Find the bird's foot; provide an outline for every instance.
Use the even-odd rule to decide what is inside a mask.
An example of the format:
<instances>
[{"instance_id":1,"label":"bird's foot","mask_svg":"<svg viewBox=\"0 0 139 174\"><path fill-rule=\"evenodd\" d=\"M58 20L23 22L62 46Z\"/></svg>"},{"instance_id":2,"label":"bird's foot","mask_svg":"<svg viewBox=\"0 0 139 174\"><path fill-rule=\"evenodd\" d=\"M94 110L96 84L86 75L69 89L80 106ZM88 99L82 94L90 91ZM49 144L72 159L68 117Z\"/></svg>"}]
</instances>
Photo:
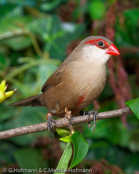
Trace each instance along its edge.
<instances>
[{"instance_id":1,"label":"bird's foot","mask_svg":"<svg viewBox=\"0 0 139 174\"><path fill-rule=\"evenodd\" d=\"M88 121L88 126L89 128L93 126L94 126L93 133L95 132L96 123L98 112L93 110L89 111L85 111L84 110L83 115L87 115L88 113L87 123ZM89 122L90 118L91 115L93 115L93 120L94 118L93 122L94 121L92 125L90 120Z\"/></svg>"},{"instance_id":2,"label":"bird's foot","mask_svg":"<svg viewBox=\"0 0 139 174\"><path fill-rule=\"evenodd\" d=\"M54 139L54 131L53 126L57 127L56 121L54 120L51 113L48 113L46 116L47 121L48 131L51 131L52 136Z\"/></svg>"},{"instance_id":3,"label":"bird's foot","mask_svg":"<svg viewBox=\"0 0 139 174\"><path fill-rule=\"evenodd\" d=\"M75 131L74 130L73 126L72 125L72 121L71 123L72 119L71 111L66 108L65 109L65 118L67 118L69 122L69 126L68 127L71 132Z\"/></svg>"}]
</instances>

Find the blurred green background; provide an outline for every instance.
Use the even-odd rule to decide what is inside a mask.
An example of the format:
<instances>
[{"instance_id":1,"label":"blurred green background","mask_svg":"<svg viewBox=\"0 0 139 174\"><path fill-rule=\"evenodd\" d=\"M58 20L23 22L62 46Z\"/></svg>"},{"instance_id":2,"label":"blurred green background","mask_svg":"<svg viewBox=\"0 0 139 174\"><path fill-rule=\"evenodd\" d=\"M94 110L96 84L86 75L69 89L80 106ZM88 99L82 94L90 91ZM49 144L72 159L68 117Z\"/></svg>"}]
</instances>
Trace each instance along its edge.
<instances>
[{"instance_id":1,"label":"blurred green background","mask_svg":"<svg viewBox=\"0 0 139 174\"><path fill-rule=\"evenodd\" d=\"M39 94L43 84L49 76L53 73L66 57L76 46L81 40L90 35L102 35L107 37L114 42L120 51L121 55L109 60L107 68L108 76L107 84L103 92L97 101L86 108L86 110L96 109L101 112L125 107L125 101L139 96L139 0L127 0L123 1L119 0L0 0L0 82L5 78L9 85L7 90L18 88L13 96L0 105L0 131L39 123L46 122L45 116L47 112L46 108L16 107L10 107L8 104L33 95ZM85 123L77 125L75 129L83 133L90 145L89 151L82 163L77 166L79 168L92 169L94 174L118 174L122 173L131 174L139 174L139 122L133 114L132 116L108 119L97 122L96 130L94 134L91 132L93 128L89 129ZM21 136L3 140L0 141L0 173L2 173L3 167L12 168L56 168L66 143L58 141L57 134L55 139L52 139L50 133L44 131L36 133Z\"/></svg>"}]
</instances>

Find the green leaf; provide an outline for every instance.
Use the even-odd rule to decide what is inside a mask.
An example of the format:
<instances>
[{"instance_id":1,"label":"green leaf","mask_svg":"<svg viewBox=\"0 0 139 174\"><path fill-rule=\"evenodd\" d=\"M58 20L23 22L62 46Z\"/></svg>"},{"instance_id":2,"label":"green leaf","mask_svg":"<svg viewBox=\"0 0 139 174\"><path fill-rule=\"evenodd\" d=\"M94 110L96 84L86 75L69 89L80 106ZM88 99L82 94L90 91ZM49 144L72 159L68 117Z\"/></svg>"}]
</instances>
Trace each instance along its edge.
<instances>
[{"instance_id":1,"label":"green leaf","mask_svg":"<svg viewBox=\"0 0 139 174\"><path fill-rule=\"evenodd\" d=\"M65 171L63 170L67 170L68 166L68 164L70 160L72 153L72 148L71 143L68 143L64 151L62 156L56 169L56 171L60 170ZM66 172L60 172L62 173L57 172L59 173L55 172L54 174L63 174Z\"/></svg>"},{"instance_id":2,"label":"green leaf","mask_svg":"<svg viewBox=\"0 0 139 174\"><path fill-rule=\"evenodd\" d=\"M116 30L115 37L115 44L119 47L131 47L138 46L138 37L139 35L137 31L138 31L138 24L139 12L138 8L133 8L135 9L129 9L123 12L124 24L123 22L124 26L123 28L123 25L121 23L119 18L117 18L115 26ZM133 58L133 54L132 52L132 56Z\"/></svg>"},{"instance_id":3,"label":"green leaf","mask_svg":"<svg viewBox=\"0 0 139 174\"><path fill-rule=\"evenodd\" d=\"M4 39L4 38L0 40L0 42L1 44L9 46L11 48L16 51L19 51L28 47L31 45L32 45L32 41L30 37L24 34L20 35L16 37L15 38L16 33L20 33L18 32L24 33L25 30L26 32L26 27L23 31L23 28L19 26L25 26L27 27L30 22L31 24L32 18L33 17L29 16L23 17L19 15L15 17L8 16L10 17L8 17L3 19L3 17L0 21L1 25L0 26L0 35L7 35L14 36Z\"/></svg>"},{"instance_id":4,"label":"green leaf","mask_svg":"<svg viewBox=\"0 0 139 174\"><path fill-rule=\"evenodd\" d=\"M37 107L31 108L32 107L27 107L25 108L19 108L16 112L14 116L15 116L15 118L6 122L2 124L1 129L1 130L5 130L15 128L21 127L34 124L41 123L45 120L45 116L47 112L47 110L46 109L42 107L42 108ZM29 134L16 137L13 137L9 139L11 141L19 145L20 145L24 146L29 144L33 141L35 140L38 135L47 135L48 133L48 131L43 131L32 134ZM8 111L8 108L7 109Z\"/></svg>"},{"instance_id":5,"label":"green leaf","mask_svg":"<svg viewBox=\"0 0 139 174\"><path fill-rule=\"evenodd\" d=\"M1 168L1 164L4 163L12 164L11 163L13 162L13 158L11 158L13 155L14 151L16 151L17 150L15 144L10 143L4 140L1 140L0 145L0 162L1 160L0 164L0 168Z\"/></svg>"},{"instance_id":6,"label":"green leaf","mask_svg":"<svg viewBox=\"0 0 139 174\"><path fill-rule=\"evenodd\" d=\"M61 2L61 0L52 0L54 1L46 2L41 4L40 7L43 11L48 11L52 10L58 6Z\"/></svg>"},{"instance_id":7,"label":"green leaf","mask_svg":"<svg viewBox=\"0 0 139 174\"><path fill-rule=\"evenodd\" d=\"M8 110L7 108L7 104L5 104L9 101L4 102L6 103L1 103L0 106L0 110L2 114L0 116L0 123L2 126L0 126L0 131L2 129L3 125L3 122L9 119L14 118L12 117L16 114L16 110L14 108L14 111L12 107L8 107Z\"/></svg>"},{"instance_id":8,"label":"green leaf","mask_svg":"<svg viewBox=\"0 0 139 174\"><path fill-rule=\"evenodd\" d=\"M58 139L65 142L71 142L71 135Z\"/></svg>"},{"instance_id":9,"label":"green leaf","mask_svg":"<svg viewBox=\"0 0 139 174\"><path fill-rule=\"evenodd\" d=\"M99 20L104 18L105 16L105 8L104 3L101 2L96 0L97 1L91 1L91 3L89 5L89 9L88 9L90 16L93 20Z\"/></svg>"},{"instance_id":10,"label":"green leaf","mask_svg":"<svg viewBox=\"0 0 139 174\"><path fill-rule=\"evenodd\" d=\"M129 143L128 144L130 148L133 152L137 152L138 151L139 153L139 129L135 129L132 131L131 132L129 139Z\"/></svg>"},{"instance_id":11,"label":"green leaf","mask_svg":"<svg viewBox=\"0 0 139 174\"><path fill-rule=\"evenodd\" d=\"M58 63L57 65L55 61L55 64L50 64L46 63L48 64L43 64L38 67L38 81L39 79L41 83L41 87L43 85L46 80L47 79L52 75L57 68L58 67Z\"/></svg>"},{"instance_id":12,"label":"green leaf","mask_svg":"<svg viewBox=\"0 0 139 174\"><path fill-rule=\"evenodd\" d=\"M16 3L7 3L5 4L1 4L0 7L0 18L7 18L8 16L11 17L11 16L14 17L12 16L16 17L18 15L22 14L22 8L21 7L16 5Z\"/></svg>"},{"instance_id":13,"label":"green leaf","mask_svg":"<svg viewBox=\"0 0 139 174\"><path fill-rule=\"evenodd\" d=\"M27 36L18 36L18 37L6 39L2 41L1 40L1 44L4 44L8 46L14 50L17 51L19 51L28 47L32 45L32 43L31 39Z\"/></svg>"},{"instance_id":14,"label":"green leaf","mask_svg":"<svg viewBox=\"0 0 139 174\"><path fill-rule=\"evenodd\" d=\"M14 157L19 167L25 169L37 169L46 167L46 161L44 161L44 160L41 154L43 154L39 151L41 150L29 148L24 148L19 150L18 150L14 152ZM26 173L25 171L24 173Z\"/></svg>"},{"instance_id":15,"label":"green leaf","mask_svg":"<svg viewBox=\"0 0 139 174\"><path fill-rule=\"evenodd\" d=\"M74 148L74 154L72 162L70 166L70 168L72 168L81 162L86 155L88 151L89 145L87 141L85 139L82 134L80 134L77 130L71 137Z\"/></svg>"},{"instance_id":16,"label":"green leaf","mask_svg":"<svg viewBox=\"0 0 139 174\"><path fill-rule=\"evenodd\" d=\"M46 28L45 33L48 33L43 35L46 37L43 37L44 41L46 44L45 48L44 46L44 51L47 52L49 52L50 56L50 57L55 58L59 60L64 60L64 59L66 56L66 50L67 44L68 46L70 42L78 38L83 32L85 28L85 25L76 24L70 23L62 23L57 15L53 15L53 16L48 17L46 21L45 19Z\"/></svg>"},{"instance_id":17,"label":"green leaf","mask_svg":"<svg viewBox=\"0 0 139 174\"><path fill-rule=\"evenodd\" d=\"M123 13L126 18L126 23L130 28L131 26L130 30L131 29L133 28L133 29L137 27L138 25L139 14L139 10L137 9L129 9L125 11L123 12L125 13Z\"/></svg>"},{"instance_id":18,"label":"green leaf","mask_svg":"<svg viewBox=\"0 0 139 174\"><path fill-rule=\"evenodd\" d=\"M92 138L93 135L93 140L96 139L104 139L104 138L108 140L113 144L120 144L122 146L127 146L129 136L129 132L128 132L127 128L124 127L120 119L118 118L112 118L114 119L108 118L110 119L106 119L98 121L97 121L96 125L96 129L94 134L92 133L93 129L93 127L89 128L87 127L89 126L85 125L83 134L88 138ZM119 133L120 131L120 135Z\"/></svg>"},{"instance_id":19,"label":"green leaf","mask_svg":"<svg viewBox=\"0 0 139 174\"><path fill-rule=\"evenodd\" d=\"M61 128L57 129L56 128L57 133L62 136L66 136L70 134L70 131L65 129L59 129Z\"/></svg>"},{"instance_id":20,"label":"green leaf","mask_svg":"<svg viewBox=\"0 0 139 174\"><path fill-rule=\"evenodd\" d=\"M2 63L4 65L6 63L5 56L5 54L4 56L1 52L0 55L0 67Z\"/></svg>"},{"instance_id":21,"label":"green leaf","mask_svg":"<svg viewBox=\"0 0 139 174\"><path fill-rule=\"evenodd\" d=\"M129 107L130 107L130 108L139 120L139 98L137 98L126 102L125 104Z\"/></svg>"}]
</instances>

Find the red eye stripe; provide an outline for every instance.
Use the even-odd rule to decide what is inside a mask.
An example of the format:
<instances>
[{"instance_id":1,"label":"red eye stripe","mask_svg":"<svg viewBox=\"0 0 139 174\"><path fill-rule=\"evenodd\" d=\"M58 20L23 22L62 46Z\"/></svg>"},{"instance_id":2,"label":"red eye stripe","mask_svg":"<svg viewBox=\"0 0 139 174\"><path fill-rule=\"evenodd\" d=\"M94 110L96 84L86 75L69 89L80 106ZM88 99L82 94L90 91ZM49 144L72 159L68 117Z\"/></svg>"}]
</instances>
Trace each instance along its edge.
<instances>
[{"instance_id":1,"label":"red eye stripe","mask_svg":"<svg viewBox=\"0 0 139 174\"><path fill-rule=\"evenodd\" d=\"M102 39L96 39L92 40L89 40L84 43L87 44L95 45L100 48L103 48L104 49L109 47L111 45L109 43ZM104 46L100 47L97 43L99 41L103 41L104 42Z\"/></svg>"},{"instance_id":2,"label":"red eye stripe","mask_svg":"<svg viewBox=\"0 0 139 174\"><path fill-rule=\"evenodd\" d=\"M95 45L96 41L97 40L89 40L84 43L86 44L90 44Z\"/></svg>"}]
</instances>

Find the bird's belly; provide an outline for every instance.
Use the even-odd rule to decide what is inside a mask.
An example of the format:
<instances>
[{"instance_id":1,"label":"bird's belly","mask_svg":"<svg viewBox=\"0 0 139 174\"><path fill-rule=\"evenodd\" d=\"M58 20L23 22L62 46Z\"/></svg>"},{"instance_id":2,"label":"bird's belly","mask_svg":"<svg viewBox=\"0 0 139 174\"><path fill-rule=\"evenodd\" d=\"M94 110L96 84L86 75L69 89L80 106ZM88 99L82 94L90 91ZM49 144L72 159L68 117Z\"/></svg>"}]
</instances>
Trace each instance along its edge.
<instances>
[{"instance_id":1,"label":"bird's belly","mask_svg":"<svg viewBox=\"0 0 139 174\"><path fill-rule=\"evenodd\" d=\"M63 91L64 95L63 102L62 101L61 108L62 110L66 107L73 112L73 115L77 115L75 114L82 110L96 99L98 98L102 91L105 85L106 79L106 75L105 71L96 72L92 71L88 69L88 71L81 71L81 72L76 74L75 76L73 73L69 79L68 83L65 88L63 86L64 93Z\"/></svg>"},{"instance_id":2,"label":"bird's belly","mask_svg":"<svg viewBox=\"0 0 139 174\"><path fill-rule=\"evenodd\" d=\"M72 72L72 73L66 77L68 79L63 79L64 83L61 82L61 83L56 86L53 87L53 90L51 87L51 93L49 96L49 89L46 93L46 97L47 103L46 107L47 107L49 111L53 112L53 114L59 117L61 117L64 115L66 106L70 111L71 109L73 116L78 115L75 113L77 113L82 110L88 105L93 102L96 98L98 98L102 91L105 85L106 78L106 74L105 71L99 71L101 72L95 71L90 71L93 70L88 68L87 71L83 69L79 71L79 68L77 71L79 72L73 71Z\"/></svg>"},{"instance_id":3,"label":"bird's belly","mask_svg":"<svg viewBox=\"0 0 139 174\"><path fill-rule=\"evenodd\" d=\"M101 79L100 78L98 79L93 80L95 79L90 80L90 82L88 82L88 85L83 87L83 89L82 87L80 91L79 89L78 98L77 96L77 101L75 102L76 108L76 110L80 111L82 110L96 99L100 96L101 93L104 88L106 80L106 78Z\"/></svg>"}]
</instances>

